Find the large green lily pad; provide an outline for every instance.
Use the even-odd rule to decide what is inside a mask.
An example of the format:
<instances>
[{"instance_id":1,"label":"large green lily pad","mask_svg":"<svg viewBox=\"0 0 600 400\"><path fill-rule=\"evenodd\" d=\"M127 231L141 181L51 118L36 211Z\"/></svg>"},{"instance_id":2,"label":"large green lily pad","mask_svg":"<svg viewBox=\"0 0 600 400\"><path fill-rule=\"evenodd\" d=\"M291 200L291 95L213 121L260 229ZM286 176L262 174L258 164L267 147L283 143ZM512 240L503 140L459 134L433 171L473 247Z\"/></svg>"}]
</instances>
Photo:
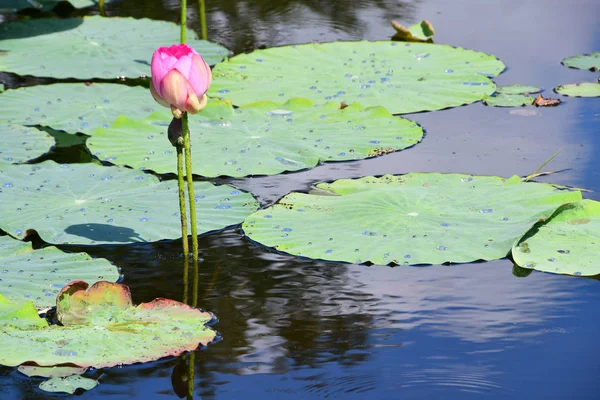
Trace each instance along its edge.
<instances>
[{"instance_id":1,"label":"large green lily pad","mask_svg":"<svg viewBox=\"0 0 600 400\"><path fill-rule=\"evenodd\" d=\"M5 92L0 95L3 106L0 110L0 121L6 121L15 124L48 126L56 130L62 130L72 134L78 132L90 134L98 128L110 126L119 115L126 115L132 118L144 118L160 107L153 99L148 89L141 87L130 87L125 85L96 83L89 85L78 83L61 84L57 84L22 88Z\"/></svg>"},{"instance_id":2,"label":"large green lily pad","mask_svg":"<svg viewBox=\"0 0 600 400\"><path fill-rule=\"evenodd\" d=\"M56 295L68 282L84 279L90 282L95 282L100 280L115 281L119 279L118 269L105 259L92 259L87 253L66 253L54 247L49 247L33 250L31 244L16 240L8 236L1 236L0 241L0 292L11 301L31 300L37 309L54 306ZM17 236L22 236L24 232L12 232ZM26 212L27 207L23 207L19 212Z\"/></svg>"},{"instance_id":3,"label":"large green lily pad","mask_svg":"<svg viewBox=\"0 0 600 400\"><path fill-rule=\"evenodd\" d=\"M216 333L204 325L211 320L212 315L173 300L159 298L133 307L127 285L99 281L88 289L88 283L76 280L64 288L57 297L57 316L62 325L48 326L45 320L38 317L31 302L19 316L28 321L38 320L43 324L30 326L21 323L3 310L15 306L11 304L0 304L0 326L3 332L2 340L4 349L0 354L0 365L15 366L24 363L32 363L42 366L69 364L81 367L104 367L150 361L196 349L199 344L206 345L214 339Z\"/></svg>"},{"instance_id":4,"label":"large green lily pad","mask_svg":"<svg viewBox=\"0 0 600 400\"><path fill-rule=\"evenodd\" d=\"M276 174L286 171L294 171L313 167L323 161L342 161L363 159L403 149L419 142L424 134L422 128L412 121L392 116L382 107L363 108L355 103L343 109L336 103L317 105L305 99L293 99L284 104L269 102L259 102L234 110L229 102L211 100L202 112L190 118L190 128L192 136L194 172L209 177L224 175L235 177L263 174ZM115 163L152 170L159 173L176 172L176 157L164 157L163 152L173 149L166 137L167 125L172 117L170 111L164 110L142 121L121 116L109 129L99 129L86 141L91 153L103 160L116 159Z\"/></svg>"},{"instance_id":5,"label":"large green lily pad","mask_svg":"<svg viewBox=\"0 0 600 400\"><path fill-rule=\"evenodd\" d=\"M582 55L574 56L566 58L561 63L566 66L571 68L582 69L587 69L593 71L597 71L600 67L600 52L594 52L594 53Z\"/></svg>"},{"instance_id":6,"label":"large green lily pad","mask_svg":"<svg viewBox=\"0 0 600 400\"><path fill-rule=\"evenodd\" d=\"M505 257L511 249L514 241L541 219L547 218L562 204L581 199L581 193L559 190L548 184L524 182L518 177L508 178L432 173L411 173L401 176L367 177L355 180L341 179L330 184L320 183L315 194L291 193L282 198L277 204L248 216L243 224L243 230L250 239L284 252L313 258L358 263L371 262L377 264L438 264L448 262L468 262L481 259L488 260Z\"/></svg>"},{"instance_id":7,"label":"large green lily pad","mask_svg":"<svg viewBox=\"0 0 600 400\"><path fill-rule=\"evenodd\" d=\"M1 50L8 52L0 58L0 71L12 72L21 75L30 75L43 77L88 79L93 78L114 79L118 77L134 78L150 75L150 63L153 52L156 48L179 40L180 28L173 23L144 19L91 16L83 18L22 20L5 24L0 27ZM209 64L214 64L222 60L229 52L223 47L207 41L199 40L193 31L188 30L187 43L202 55Z\"/></svg>"},{"instance_id":8,"label":"large green lily pad","mask_svg":"<svg viewBox=\"0 0 600 400\"><path fill-rule=\"evenodd\" d=\"M49 243L82 244L118 244L142 242L181 238L177 180L159 182L155 176L138 171L115 167L105 167L95 164L85 164L59 165L51 161L33 165L17 165L0 167L0 228L12 235L32 229L38 232L42 239ZM199 234L221 229L239 223L257 208L258 204L251 195L226 185L216 186L208 182L194 182ZM167 156L175 158L175 154L168 154Z\"/></svg>"},{"instance_id":9,"label":"large green lily pad","mask_svg":"<svg viewBox=\"0 0 600 400\"><path fill-rule=\"evenodd\" d=\"M16 163L22 163L38 157L49 151L56 141L48 133L40 131L38 129L19 125L4 123L0 123L0 166ZM2 104L4 109L5 103Z\"/></svg>"},{"instance_id":10,"label":"large green lily pad","mask_svg":"<svg viewBox=\"0 0 600 400\"><path fill-rule=\"evenodd\" d=\"M600 203L592 200L584 200L563 207L557 211L553 217L531 230L513 246L512 255L515 262L521 267L542 271L563 274L591 276L600 274Z\"/></svg>"},{"instance_id":11,"label":"large green lily pad","mask_svg":"<svg viewBox=\"0 0 600 400\"><path fill-rule=\"evenodd\" d=\"M360 41L356 42L339 42L278 47L239 55L217 65L213 71L214 80L208 95L229 99L238 106L254 102L258 99L281 102L294 97L304 97L321 104L328 101L358 102L363 106L383 106L392 114L435 110L467 104L481 99L494 93L496 86L487 76L497 76L504 68L504 64L495 57L482 53L449 46L423 43L379 42Z\"/></svg>"},{"instance_id":12,"label":"large green lily pad","mask_svg":"<svg viewBox=\"0 0 600 400\"><path fill-rule=\"evenodd\" d=\"M562 95L576 97L600 97L600 82L580 82L582 83L568 84L562 85L554 89L556 92Z\"/></svg>"}]
</instances>

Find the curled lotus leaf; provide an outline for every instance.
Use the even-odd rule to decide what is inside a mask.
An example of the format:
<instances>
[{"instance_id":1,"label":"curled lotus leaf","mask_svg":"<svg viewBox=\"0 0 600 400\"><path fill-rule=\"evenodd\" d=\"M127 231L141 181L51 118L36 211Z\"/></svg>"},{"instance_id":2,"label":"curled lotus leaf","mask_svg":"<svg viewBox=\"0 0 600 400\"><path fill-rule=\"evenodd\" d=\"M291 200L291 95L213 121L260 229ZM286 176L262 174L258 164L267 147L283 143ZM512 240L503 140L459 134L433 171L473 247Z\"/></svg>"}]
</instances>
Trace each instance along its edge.
<instances>
[{"instance_id":1,"label":"curled lotus leaf","mask_svg":"<svg viewBox=\"0 0 600 400\"><path fill-rule=\"evenodd\" d=\"M128 288L119 283L99 282L90 287L83 281L75 281L64 287L57 297L57 315L62 325L49 326L45 320L39 317L32 302L13 304L0 297L0 326L3 332L3 344L6 348L0 355L0 365L15 366L25 363L46 366L67 364L82 367L94 367L99 368L141 362L146 362L195 350L199 344L206 345L214 339L216 333L204 325L212 319L212 315L174 300L160 298L133 307Z\"/></svg>"}]
</instances>

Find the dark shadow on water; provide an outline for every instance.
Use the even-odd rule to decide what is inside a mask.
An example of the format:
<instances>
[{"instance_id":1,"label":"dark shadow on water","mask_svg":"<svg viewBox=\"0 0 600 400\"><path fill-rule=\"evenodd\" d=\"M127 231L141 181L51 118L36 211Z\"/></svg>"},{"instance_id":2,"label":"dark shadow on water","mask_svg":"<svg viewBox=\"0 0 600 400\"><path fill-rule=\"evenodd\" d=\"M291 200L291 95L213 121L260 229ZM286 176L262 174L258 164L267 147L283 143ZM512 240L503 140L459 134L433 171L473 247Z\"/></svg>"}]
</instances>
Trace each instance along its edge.
<instances>
[{"instance_id":1,"label":"dark shadow on water","mask_svg":"<svg viewBox=\"0 0 600 400\"><path fill-rule=\"evenodd\" d=\"M65 19L44 19L36 20L36 24L33 24L26 19L8 24L0 30L0 51L3 51L1 40L20 39L33 37L75 29L83 23L83 18L67 18Z\"/></svg>"},{"instance_id":2,"label":"dark shadow on water","mask_svg":"<svg viewBox=\"0 0 600 400\"><path fill-rule=\"evenodd\" d=\"M88 223L90 224L82 224L72 225L64 229L66 233L86 238L95 241L120 243L145 242L143 238L131 228L124 227L106 224Z\"/></svg>"}]
</instances>

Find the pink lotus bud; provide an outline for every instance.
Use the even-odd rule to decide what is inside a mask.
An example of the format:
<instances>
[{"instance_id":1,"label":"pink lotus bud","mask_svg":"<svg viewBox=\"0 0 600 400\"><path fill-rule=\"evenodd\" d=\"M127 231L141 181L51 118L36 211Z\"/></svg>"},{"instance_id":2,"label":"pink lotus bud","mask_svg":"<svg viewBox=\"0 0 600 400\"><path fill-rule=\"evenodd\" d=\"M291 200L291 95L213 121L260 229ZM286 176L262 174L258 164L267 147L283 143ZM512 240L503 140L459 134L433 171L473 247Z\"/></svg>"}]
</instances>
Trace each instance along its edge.
<instances>
[{"instance_id":1,"label":"pink lotus bud","mask_svg":"<svg viewBox=\"0 0 600 400\"><path fill-rule=\"evenodd\" d=\"M212 77L210 68L199 54L193 49L185 44L179 44L168 47L160 47L153 54L151 65L152 80L150 84L150 91L155 100L163 106L171 108L175 117L180 118L182 112L194 114L203 109L206 104L206 93L210 85Z\"/></svg>"}]
</instances>

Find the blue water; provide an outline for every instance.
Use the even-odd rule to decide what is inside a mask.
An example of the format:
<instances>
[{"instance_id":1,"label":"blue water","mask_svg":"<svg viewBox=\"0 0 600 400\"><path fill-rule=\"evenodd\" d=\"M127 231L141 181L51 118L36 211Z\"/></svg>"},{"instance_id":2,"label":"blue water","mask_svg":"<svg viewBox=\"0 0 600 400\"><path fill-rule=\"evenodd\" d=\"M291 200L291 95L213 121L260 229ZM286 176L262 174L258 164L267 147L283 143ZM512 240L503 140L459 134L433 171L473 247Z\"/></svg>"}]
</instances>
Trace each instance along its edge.
<instances>
[{"instance_id":1,"label":"blue water","mask_svg":"<svg viewBox=\"0 0 600 400\"><path fill-rule=\"evenodd\" d=\"M242 239L238 228L201 238L203 257L199 301L201 307L215 313L220 320L212 327L220 332L222 340L196 352L195 398L238 399L242 398L281 399L330 398L411 399L525 399L598 399L600 363L600 289L598 280L533 272L527 277L517 278L509 260L446 266L410 267L373 267L312 261L275 253ZM388 22L393 18L406 25L428 18L436 28L435 41L496 54L509 68L495 80L500 85L517 83L541 86L545 97L559 97L550 89L564 83L597 80L598 73L569 69L559 64L563 57L600 50L600 3L594 0L540 1L423 0L419 1L244 1L208 1L209 37L238 53L260 47L312 41L387 39L394 33ZM537 180L592 189L584 197L600 200L600 110L600 99L561 98L565 103L555 108L494 108L476 104L444 111L408 115L428 131L423 142L409 150L359 162L327 164L305 172L269 177L226 180L240 189L252 191L265 206L292 190L306 190L322 180L417 171L457 172L505 176L529 174L558 149L564 149L544 170L569 169ZM118 248L85 248L92 255L106 257L121 267L136 303L160 297L181 298L179 242ZM88 372L101 384L81 397L90 399L177 398L171 385L171 373L180 360L173 358L150 363ZM109 14L171 20L178 19L178 1L130 1L107 5ZM44 398L48 396L37 389L40 380L25 377L12 368L0 368L0 399ZM195 4L191 4L188 14L189 27L198 28Z\"/></svg>"}]
</instances>

